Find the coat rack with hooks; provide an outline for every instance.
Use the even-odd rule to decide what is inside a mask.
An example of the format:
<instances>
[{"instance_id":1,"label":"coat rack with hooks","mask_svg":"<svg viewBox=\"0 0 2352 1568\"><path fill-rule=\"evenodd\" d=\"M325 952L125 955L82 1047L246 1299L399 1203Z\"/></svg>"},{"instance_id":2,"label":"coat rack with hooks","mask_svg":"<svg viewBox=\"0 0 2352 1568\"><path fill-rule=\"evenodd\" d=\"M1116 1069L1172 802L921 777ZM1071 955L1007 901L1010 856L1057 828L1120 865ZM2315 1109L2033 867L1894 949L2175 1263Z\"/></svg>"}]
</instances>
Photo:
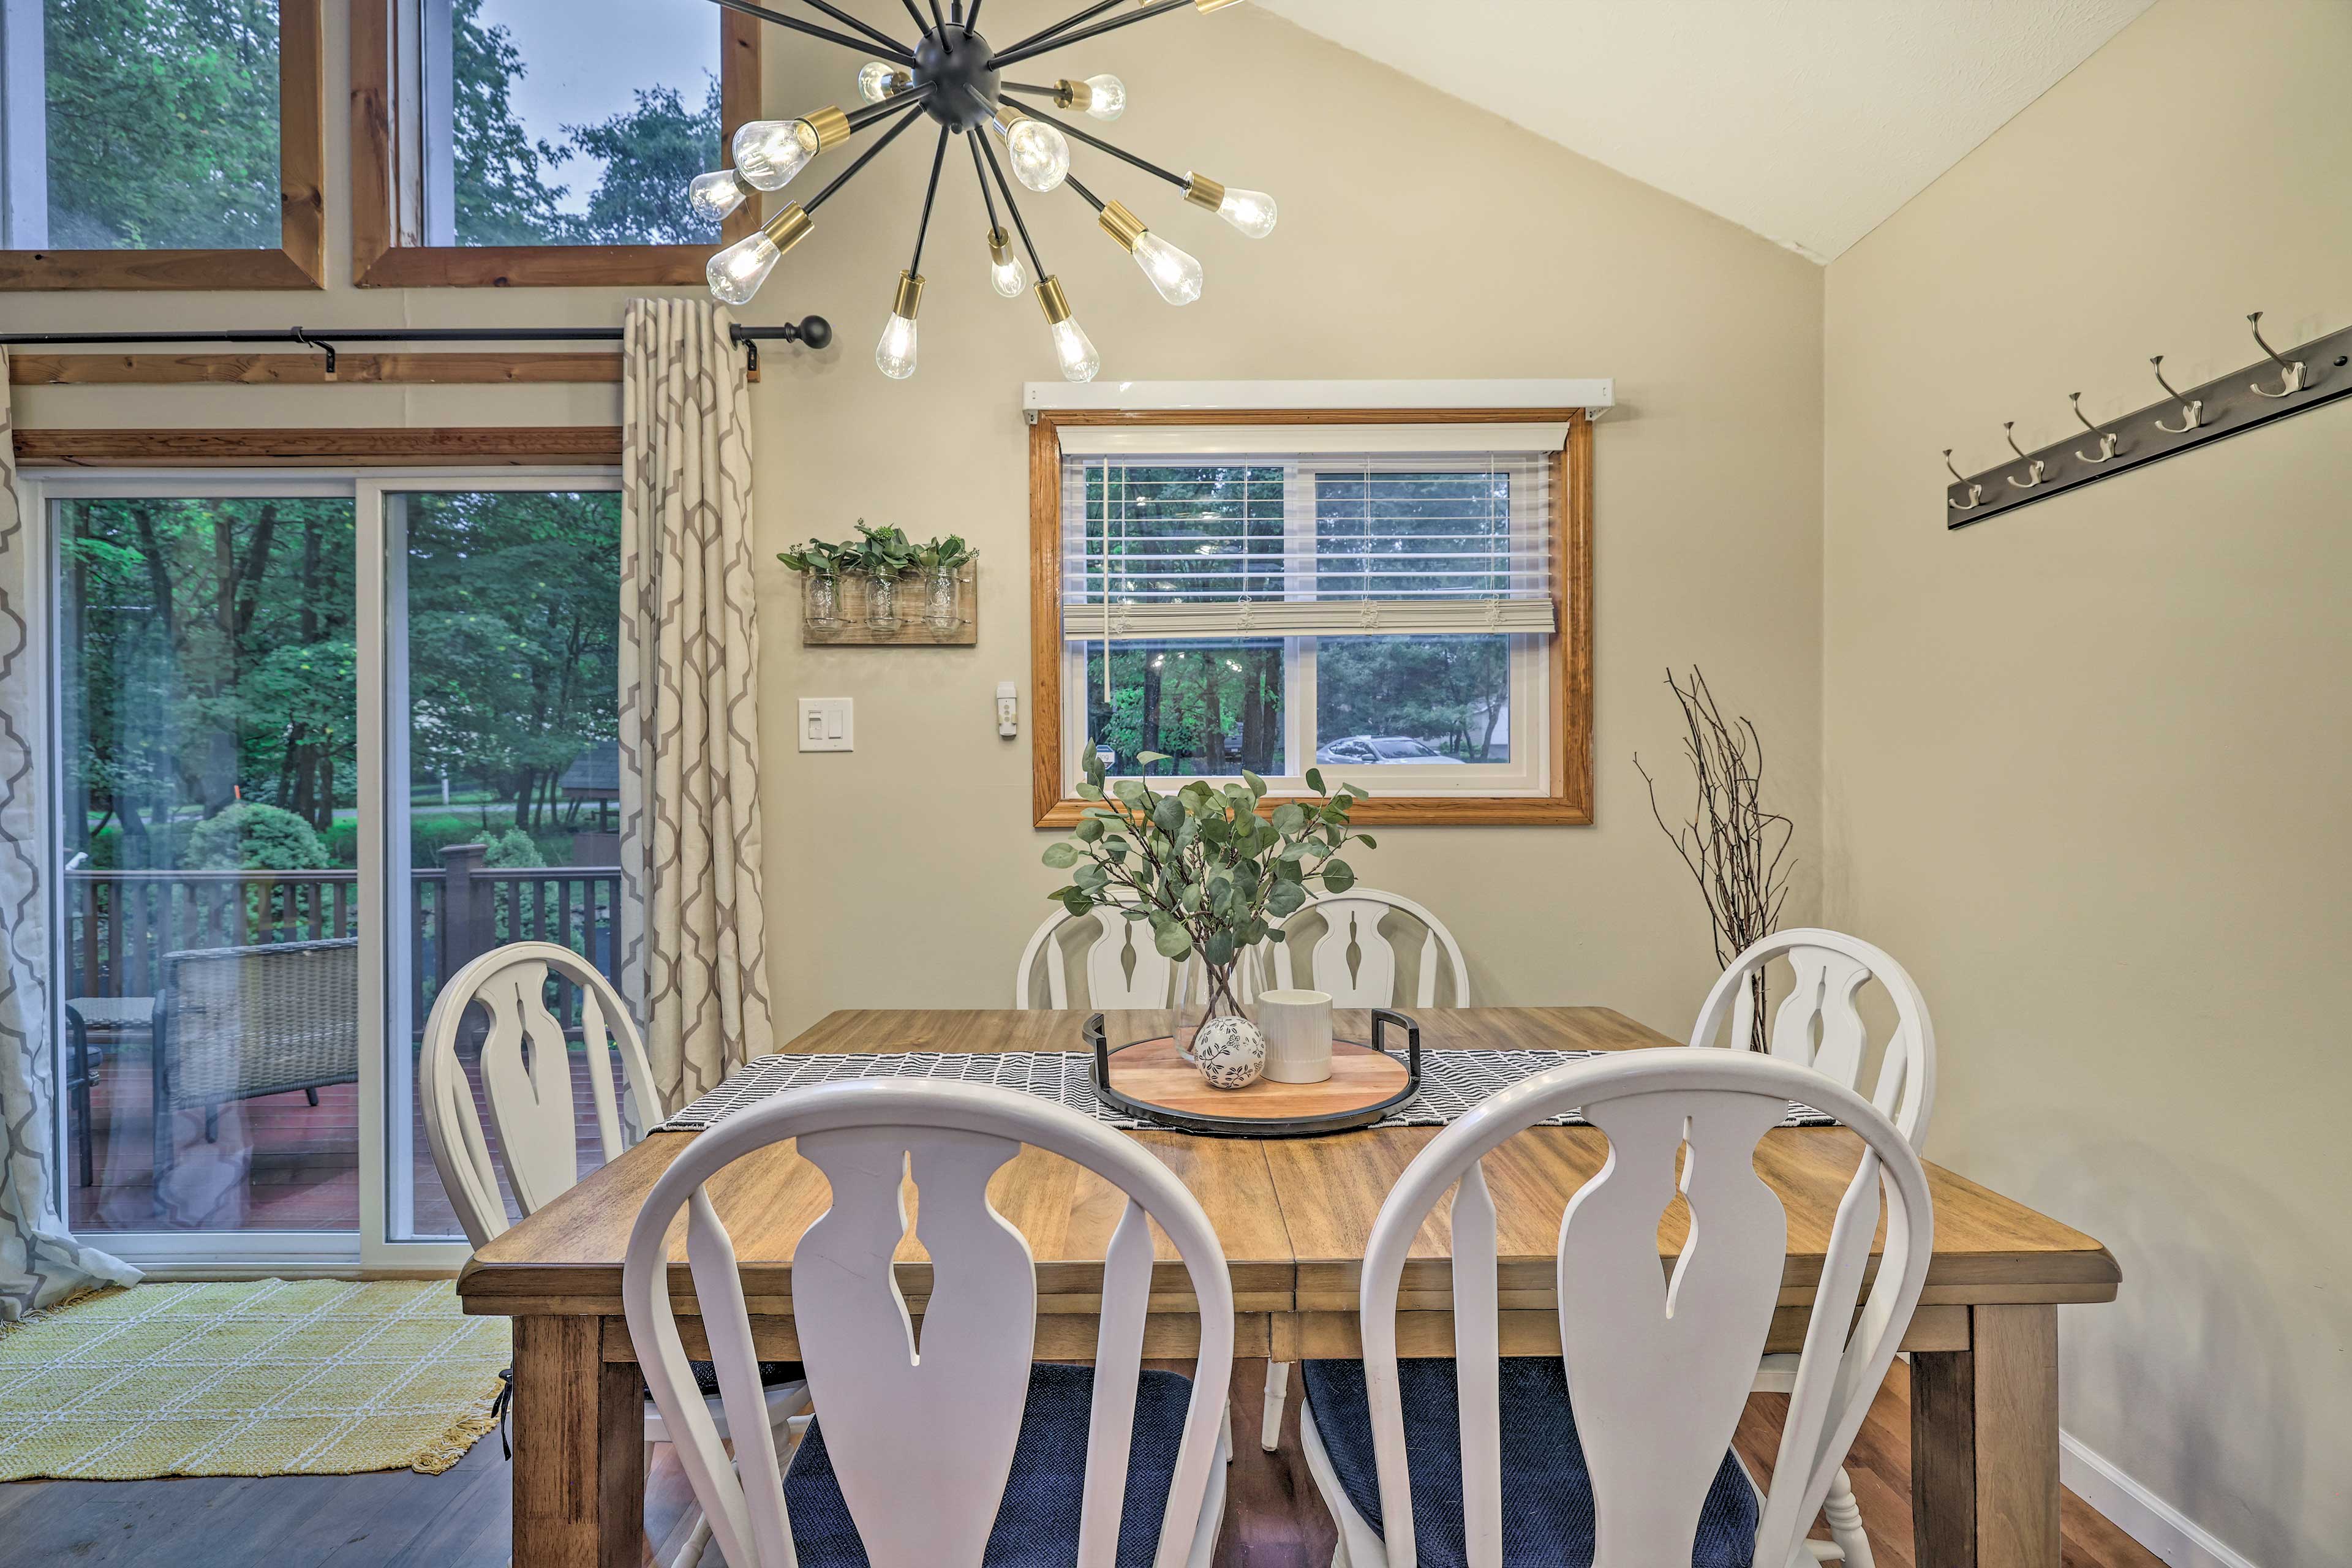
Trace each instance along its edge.
<instances>
[{"instance_id":1,"label":"coat rack with hooks","mask_svg":"<svg viewBox=\"0 0 2352 1568\"><path fill-rule=\"evenodd\" d=\"M2074 416L2090 437L2072 436L2030 452L2018 447L2011 423L2002 426L2013 459L1964 478L1943 454L1955 481L1946 490L1948 528L1958 529L2352 395L2352 328L2322 337L2281 353L2262 333L2260 310L2246 318L2263 359L2200 385L2176 389L2162 371L2163 355L2153 356L2150 363L2165 398L2114 420L2095 423L2080 410L2080 392L2069 398Z\"/></svg>"}]
</instances>

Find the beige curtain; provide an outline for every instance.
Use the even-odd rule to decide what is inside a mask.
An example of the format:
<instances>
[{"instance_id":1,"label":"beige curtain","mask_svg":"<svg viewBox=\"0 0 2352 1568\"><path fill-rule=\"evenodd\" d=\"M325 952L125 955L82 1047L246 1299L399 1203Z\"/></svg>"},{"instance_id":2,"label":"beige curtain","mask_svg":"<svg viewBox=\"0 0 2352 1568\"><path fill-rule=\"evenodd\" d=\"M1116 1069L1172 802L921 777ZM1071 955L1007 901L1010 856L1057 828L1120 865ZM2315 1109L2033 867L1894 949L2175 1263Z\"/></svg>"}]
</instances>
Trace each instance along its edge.
<instances>
[{"instance_id":1,"label":"beige curtain","mask_svg":"<svg viewBox=\"0 0 2352 1568\"><path fill-rule=\"evenodd\" d=\"M644 1028L660 1107L647 1114L672 1112L773 1046L765 964L756 692L759 643L753 593L748 386L726 314L703 300L633 300L625 312L620 734L624 980Z\"/></svg>"},{"instance_id":2,"label":"beige curtain","mask_svg":"<svg viewBox=\"0 0 2352 1568\"><path fill-rule=\"evenodd\" d=\"M26 606L38 566L17 500L5 351L0 349L0 1321L13 1321L102 1285L135 1283L140 1272L100 1250L77 1243L68 1232L53 1201L59 1163L55 1132L57 1082L42 847L47 827L37 792L42 781L37 727L43 707L39 652L32 645Z\"/></svg>"}]
</instances>

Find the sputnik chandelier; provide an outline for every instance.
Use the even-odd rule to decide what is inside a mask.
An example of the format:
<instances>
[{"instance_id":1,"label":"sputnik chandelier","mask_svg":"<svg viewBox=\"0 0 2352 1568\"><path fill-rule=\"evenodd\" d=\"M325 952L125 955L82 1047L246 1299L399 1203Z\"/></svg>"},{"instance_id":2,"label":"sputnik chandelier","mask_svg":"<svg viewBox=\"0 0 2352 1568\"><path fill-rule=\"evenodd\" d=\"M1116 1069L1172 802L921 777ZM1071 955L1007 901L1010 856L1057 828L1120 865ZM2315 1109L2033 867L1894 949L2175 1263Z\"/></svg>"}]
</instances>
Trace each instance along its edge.
<instances>
[{"instance_id":1,"label":"sputnik chandelier","mask_svg":"<svg viewBox=\"0 0 2352 1568\"><path fill-rule=\"evenodd\" d=\"M864 65L856 79L865 106L846 113L829 106L795 119L747 122L732 137L732 167L698 176L688 195L698 213L721 220L757 192L781 191L819 156L874 127L884 127L866 149L805 203L789 202L753 235L716 253L707 268L710 290L723 302L749 302L784 253L811 232L814 213L910 126L928 117L940 130L910 264L901 275L875 358L884 374L902 380L915 372L924 244L951 135L967 134L989 223L986 242L992 288L1008 300L1033 291L1043 310L1063 375L1073 382L1091 381L1100 366L1097 350L1076 319L1059 281L1043 265L1004 170L1006 161L1020 185L1041 195L1066 185L1096 209L1101 227L1129 254L1161 298L1179 307L1199 299L1203 283L1200 262L1150 228L1120 201L1104 201L1068 173L1072 139L1181 189L1185 201L1215 213L1246 237L1264 238L1276 226L1276 204L1265 193L1229 188L1196 172L1178 175L1046 113L1024 110L1005 99L1009 92L1108 122L1128 104L1124 83L1108 75L1042 85L1002 80L1003 71L1039 55L1176 10L1219 10L1235 0L1099 0L1052 26L999 50L976 30L984 0L929 1L928 18L913 0L902 0L920 36L910 48L825 0L805 2L856 36L838 32L744 0L716 0L719 4L790 30L883 58ZM996 212L999 195L1037 280L1033 286ZM1005 144L1003 163L991 135Z\"/></svg>"}]
</instances>

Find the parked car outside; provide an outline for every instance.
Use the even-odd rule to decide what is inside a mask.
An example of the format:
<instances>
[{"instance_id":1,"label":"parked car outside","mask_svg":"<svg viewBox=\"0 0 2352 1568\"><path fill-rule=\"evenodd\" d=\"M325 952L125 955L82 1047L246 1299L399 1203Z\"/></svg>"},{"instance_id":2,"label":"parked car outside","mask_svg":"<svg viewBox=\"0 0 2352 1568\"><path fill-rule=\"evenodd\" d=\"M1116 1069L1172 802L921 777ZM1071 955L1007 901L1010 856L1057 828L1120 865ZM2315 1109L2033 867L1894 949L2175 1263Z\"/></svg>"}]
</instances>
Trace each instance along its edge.
<instances>
[{"instance_id":1,"label":"parked car outside","mask_svg":"<svg viewBox=\"0 0 2352 1568\"><path fill-rule=\"evenodd\" d=\"M1444 754L1423 742L1407 737L1382 737L1351 736L1330 742L1318 748L1318 763L1391 764L1444 764L1461 765L1461 759Z\"/></svg>"}]
</instances>

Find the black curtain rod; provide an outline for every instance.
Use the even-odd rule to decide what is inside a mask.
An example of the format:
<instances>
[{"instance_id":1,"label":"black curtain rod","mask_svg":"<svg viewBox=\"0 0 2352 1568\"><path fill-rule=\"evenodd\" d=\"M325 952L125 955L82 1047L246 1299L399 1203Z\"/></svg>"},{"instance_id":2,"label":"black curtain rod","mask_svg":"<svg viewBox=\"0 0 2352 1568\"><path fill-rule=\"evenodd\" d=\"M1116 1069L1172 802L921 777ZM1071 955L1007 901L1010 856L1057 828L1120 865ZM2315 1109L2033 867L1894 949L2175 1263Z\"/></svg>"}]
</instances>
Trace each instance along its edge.
<instances>
[{"instance_id":1,"label":"black curtain rod","mask_svg":"<svg viewBox=\"0 0 2352 1568\"><path fill-rule=\"evenodd\" d=\"M0 347L193 344L220 342L248 344L273 343L324 349L331 344L462 342L622 342L621 328L404 329L306 329L299 326L289 329L205 331L15 333L0 334ZM730 325L730 339L737 347L763 341L800 342L819 350L830 343L833 331L825 318L812 315L799 322L770 327Z\"/></svg>"}]
</instances>

